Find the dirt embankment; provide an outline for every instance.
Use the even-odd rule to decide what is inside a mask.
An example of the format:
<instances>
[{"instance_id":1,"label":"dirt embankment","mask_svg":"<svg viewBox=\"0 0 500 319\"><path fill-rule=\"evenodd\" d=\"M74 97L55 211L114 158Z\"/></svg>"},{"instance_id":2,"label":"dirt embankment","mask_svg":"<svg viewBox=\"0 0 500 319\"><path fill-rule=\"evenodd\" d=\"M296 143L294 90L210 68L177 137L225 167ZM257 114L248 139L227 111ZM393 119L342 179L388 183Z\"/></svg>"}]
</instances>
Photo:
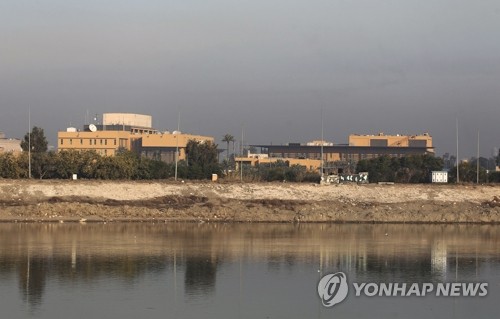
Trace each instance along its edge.
<instances>
[{"instance_id":1,"label":"dirt embankment","mask_svg":"<svg viewBox=\"0 0 500 319\"><path fill-rule=\"evenodd\" d=\"M311 184L263 183L251 184L147 182L115 181L46 181L0 180L0 221L121 221L125 220L148 221L198 221L255 222L405 222L452 223L456 222L481 223L500 223L500 186L448 185L338 185L322 186Z\"/></svg>"}]
</instances>

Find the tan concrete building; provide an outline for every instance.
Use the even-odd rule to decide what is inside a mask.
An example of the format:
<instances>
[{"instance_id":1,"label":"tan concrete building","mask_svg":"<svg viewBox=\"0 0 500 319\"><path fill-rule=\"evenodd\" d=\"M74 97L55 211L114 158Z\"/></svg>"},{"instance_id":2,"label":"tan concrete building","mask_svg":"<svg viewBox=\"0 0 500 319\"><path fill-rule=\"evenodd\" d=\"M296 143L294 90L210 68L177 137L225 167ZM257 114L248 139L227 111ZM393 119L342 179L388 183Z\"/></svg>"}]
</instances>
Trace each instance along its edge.
<instances>
[{"instance_id":1,"label":"tan concrete building","mask_svg":"<svg viewBox=\"0 0 500 319\"><path fill-rule=\"evenodd\" d=\"M175 152L178 147L179 151L179 160L185 159L185 149L189 140L195 140L201 142L209 141L213 143L214 137L187 134L174 131L173 133L167 132L162 133L152 128L151 125L152 120L150 116L138 114L118 113L107 113L103 115L103 124L95 124L85 125L81 132L75 128L69 128L65 131L58 132L58 150L77 150L81 151L88 150L92 150L103 156L114 156L119 149L123 149L136 152L144 156L170 162L175 161ZM119 122L120 118L123 122Z\"/></svg>"},{"instance_id":2,"label":"tan concrete building","mask_svg":"<svg viewBox=\"0 0 500 319\"><path fill-rule=\"evenodd\" d=\"M279 158L275 157L271 158L266 154L253 154L249 153L247 157L235 157L236 170L238 170L240 165L247 165L254 166L262 164L270 164L275 163L279 161L287 162L289 166L297 165L304 166L307 171L318 171L321 166L321 160L311 159L285 158Z\"/></svg>"},{"instance_id":3,"label":"tan concrete building","mask_svg":"<svg viewBox=\"0 0 500 319\"><path fill-rule=\"evenodd\" d=\"M111 126L115 125L119 126L122 125L135 127L152 128L152 116L148 115L128 113L104 113L102 118L103 118L102 124L107 126Z\"/></svg>"},{"instance_id":4,"label":"tan concrete building","mask_svg":"<svg viewBox=\"0 0 500 319\"><path fill-rule=\"evenodd\" d=\"M18 154L22 152L22 149L20 145L21 144L21 140L17 139L7 138L3 132L0 132L0 154L3 153L12 152L10 153Z\"/></svg>"},{"instance_id":5,"label":"tan concrete building","mask_svg":"<svg viewBox=\"0 0 500 319\"><path fill-rule=\"evenodd\" d=\"M291 143L284 145L250 145L260 149L260 154L267 154L269 158L276 158L284 160L297 159L323 160L324 173L328 174L347 173L353 173L357 162L364 159L376 158L381 156L400 157L412 155L434 154L434 148L432 142L432 137L427 133L419 135L386 135L382 133L375 135L349 135L349 144L334 144L323 141L313 141L305 144L297 143Z\"/></svg>"},{"instance_id":6,"label":"tan concrete building","mask_svg":"<svg viewBox=\"0 0 500 319\"><path fill-rule=\"evenodd\" d=\"M179 160L186 160L186 147L189 141L192 140L197 141L202 143L207 142L214 143L214 137L186 134L179 132L174 132L172 133L150 134L142 135L141 138L134 141L135 146L134 148L139 151L141 155L150 158L161 160L167 162L171 162L175 161L175 152L178 147L179 150Z\"/></svg>"},{"instance_id":7,"label":"tan concrete building","mask_svg":"<svg viewBox=\"0 0 500 319\"><path fill-rule=\"evenodd\" d=\"M111 156L115 155L116 151L121 148L128 150L132 150L131 145L134 140L140 138L140 135L134 134L129 131L94 131L96 132L88 131L77 131L75 132L70 130L65 132L58 132L58 150L77 150L81 151L88 150L93 150L102 155Z\"/></svg>"},{"instance_id":8,"label":"tan concrete building","mask_svg":"<svg viewBox=\"0 0 500 319\"><path fill-rule=\"evenodd\" d=\"M385 135L384 133L380 133L376 135L363 135L353 134L349 135L349 146L382 147L424 147L429 149L429 151L432 151L432 137L428 133L424 133L419 135L402 135L398 134L394 135Z\"/></svg>"}]
</instances>

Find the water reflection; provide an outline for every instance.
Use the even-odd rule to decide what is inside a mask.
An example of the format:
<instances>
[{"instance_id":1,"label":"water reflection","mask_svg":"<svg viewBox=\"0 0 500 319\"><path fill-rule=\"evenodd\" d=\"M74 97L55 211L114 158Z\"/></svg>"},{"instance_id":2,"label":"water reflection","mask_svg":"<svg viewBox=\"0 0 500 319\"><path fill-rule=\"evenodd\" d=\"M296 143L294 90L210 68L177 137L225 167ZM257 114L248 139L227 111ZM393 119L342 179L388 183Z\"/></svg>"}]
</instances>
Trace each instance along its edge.
<instances>
[{"instance_id":1,"label":"water reflection","mask_svg":"<svg viewBox=\"0 0 500 319\"><path fill-rule=\"evenodd\" d=\"M43 291L44 291L46 278L47 269L49 269L48 260L43 258L27 256L26 260L20 263L18 272L19 280L19 286L22 293L23 300L33 306L36 306L41 303Z\"/></svg>"},{"instance_id":2,"label":"water reflection","mask_svg":"<svg viewBox=\"0 0 500 319\"><path fill-rule=\"evenodd\" d=\"M54 289L54 281L60 287L78 287L114 281L134 289L149 278L162 279L161 289L167 289L177 304L178 296L184 295L187 300L205 300L217 295L221 303L237 294L241 304L246 290L261 286L270 289L273 278L291 278L299 284L313 287L321 274L341 269L358 281L395 282L439 282L460 279L479 280L487 269L500 269L500 227L490 225L463 226L451 225L322 225L262 224L138 224L0 224L0 283L5 283L15 276L22 302L35 310L44 304L44 295ZM316 304L315 294L309 294L310 304Z\"/></svg>"}]
</instances>

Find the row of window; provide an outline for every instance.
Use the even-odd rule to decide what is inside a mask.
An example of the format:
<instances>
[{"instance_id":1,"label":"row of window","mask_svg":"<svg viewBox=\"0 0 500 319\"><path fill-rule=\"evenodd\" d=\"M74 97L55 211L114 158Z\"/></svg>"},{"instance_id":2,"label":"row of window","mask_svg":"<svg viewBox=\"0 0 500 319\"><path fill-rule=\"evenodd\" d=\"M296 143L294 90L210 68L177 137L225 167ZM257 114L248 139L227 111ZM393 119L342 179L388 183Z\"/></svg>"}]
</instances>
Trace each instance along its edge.
<instances>
[{"instance_id":1,"label":"row of window","mask_svg":"<svg viewBox=\"0 0 500 319\"><path fill-rule=\"evenodd\" d=\"M336 158L341 158L339 159L343 161L347 160L358 161L364 159L368 159L375 158L386 155L390 157L401 157L403 154L370 154L348 153L338 153L340 154L332 153L324 153L324 159L328 161L332 161ZM270 157L296 158L306 159L307 158L312 159L316 159L321 160L321 153L271 153Z\"/></svg>"},{"instance_id":2,"label":"row of window","mask_svg":"<svg viewBox=\"0 0 500 319\"><path fill-rule=\"evenodd\" d=\"M109 145L117 145L117 139L60 139L60 145L71 145L108 145L108 141L109 141ZM120 140L120 146L125 146L123 142Z\"/></svg>"},{"instance_id":3,"label":"row of window","mask_svg":"<svg viewBox=\"0 0 500 319\"><path fill-rule=\"evenodd\" d=\"M348 153L340 153L340 159L343 160L347 160L360 161L358 160L377 158L383 156L396 157L400 157L404 155L400 154L368 154Z\"/></svg>"},{"instance_id":4,"label":"row of window","mask_svg":"<svg viewBox=\"0 0 500 319\"><path fill-rule=\"evenodd\" d=\"M321 153L272 153L271 152L270 157L290 158L307 159L315 159L320 160L321 158ZM324 153L323 156L325 160L333 160L337 154L335 153Z\"/></svg>"}]
</instances>

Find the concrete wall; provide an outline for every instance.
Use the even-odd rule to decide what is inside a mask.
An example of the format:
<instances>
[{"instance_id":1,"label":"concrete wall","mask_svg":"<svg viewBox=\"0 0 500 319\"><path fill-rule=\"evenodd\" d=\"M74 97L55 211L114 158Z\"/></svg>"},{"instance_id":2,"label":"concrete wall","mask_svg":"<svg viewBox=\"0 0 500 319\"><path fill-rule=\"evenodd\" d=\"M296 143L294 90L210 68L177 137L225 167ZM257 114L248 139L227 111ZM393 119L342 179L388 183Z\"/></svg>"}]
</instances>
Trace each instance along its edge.
<instances>
[{"instance_id":1,"label":"concrete wall","mask_svg":"<svg viewBox=\"0 0 500 319\"><path fill-rule=\"evenodd\" d=\"M127 113L103 113L103 125L127 125L146 128L152 128L152 116L148 115L137 114Z\"/></svg>"}]
</instances>

